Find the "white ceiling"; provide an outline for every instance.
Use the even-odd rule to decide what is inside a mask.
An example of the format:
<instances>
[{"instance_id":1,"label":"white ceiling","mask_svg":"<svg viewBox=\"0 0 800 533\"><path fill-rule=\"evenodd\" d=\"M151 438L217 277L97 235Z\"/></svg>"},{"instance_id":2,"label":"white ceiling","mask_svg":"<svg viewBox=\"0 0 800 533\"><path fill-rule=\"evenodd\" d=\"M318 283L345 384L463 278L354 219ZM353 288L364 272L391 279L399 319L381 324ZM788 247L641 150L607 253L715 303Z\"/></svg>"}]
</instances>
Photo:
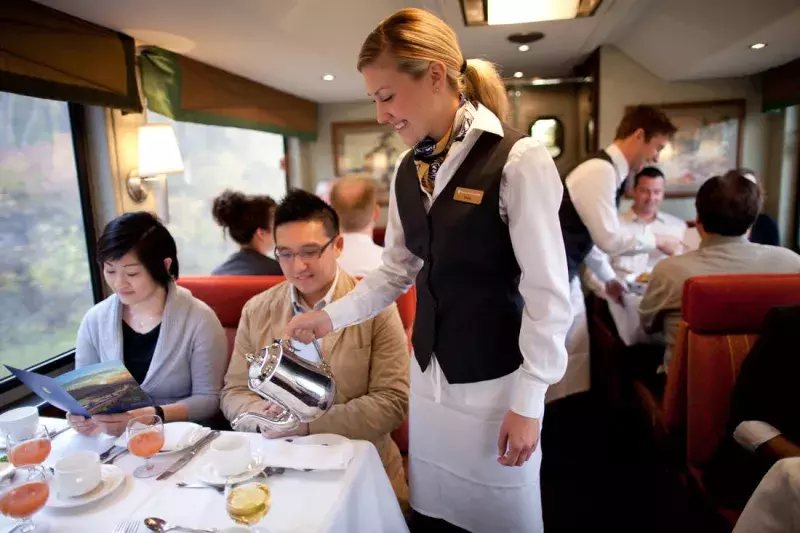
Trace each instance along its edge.
<instances>
[{"instance_id":1,"label":"white ceiling","mask_svg":"<svg viewBox=\"0 0 800 533\"><path fill-rule=\"evenodd\" d=\"M384 18L401 7L423 7L439 15L455 29L466 57L484 57L502 66L507 77L519 69L529 76L564 76L591 51L603 44L614 44L639 63L661 77L670 80L747 75L775 66L800 56L800 1L792 0L604 0L594 18L507 26L465 27L458 0L210 0L36 0L41 3L90 21L125 33L147 44L154 44L288 92L320 102L352 101L364 98L364 89L355 65L362 40ZM522 54L505 38L509 33L532 31L542 31L547 36ZM770 45L761 51L751 51L747 45L762 40ZM323 82L320 77L328 72L337 76L333 82Z\"/></svg>"}]
</instances>

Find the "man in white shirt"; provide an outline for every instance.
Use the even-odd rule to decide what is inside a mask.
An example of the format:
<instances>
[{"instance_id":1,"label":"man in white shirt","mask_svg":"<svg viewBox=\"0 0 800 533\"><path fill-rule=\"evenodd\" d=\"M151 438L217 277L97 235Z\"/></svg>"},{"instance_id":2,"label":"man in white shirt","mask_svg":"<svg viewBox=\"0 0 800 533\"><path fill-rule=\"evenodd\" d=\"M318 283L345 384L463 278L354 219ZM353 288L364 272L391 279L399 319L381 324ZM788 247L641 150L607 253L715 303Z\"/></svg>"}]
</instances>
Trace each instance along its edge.
<instances>
[{"instance_id":1,"label":"man in white shirt","mask_svg":"<svg viewBox=\"0 0 800 533\"><path fill-rule=\"evenodd\" d=\"M330 192L330 202L339 217L344 241L344 249L338 260L340 267L353 276L362 277L382 264L383 248L373 242L373 232L380 213L379 207L376 200L377 188L375 181L369 177L345 176L335 181Z\"/></svg>"},{"instance_id":2,"label":"man in white shirt","mask_svg":"<svg viewBox=\"0 0 800 533\"><path fill-rule=\"evenodd\" d=\"M583 260L604 285L607 294L620 303L626 288L619 282L606 256L631 255L650 252L659 249L668 255L676 254L681 241L672 235L653 234L650 227L623 227L618 220L618 206L625 189L624 184L630 172L637 173L644 165L657 162L659 153L677 129L664 113L650 106L637 106L627 111L618 127L614 142L576 167L565 179L565 188L559 215L566 252L570 282L570 298L573 311L571 324L566 343L569 359L566 375L561 382L547 392L549 400L589 388L589 345L585 306L578 273Z\"/></svg>"}]
</instances>

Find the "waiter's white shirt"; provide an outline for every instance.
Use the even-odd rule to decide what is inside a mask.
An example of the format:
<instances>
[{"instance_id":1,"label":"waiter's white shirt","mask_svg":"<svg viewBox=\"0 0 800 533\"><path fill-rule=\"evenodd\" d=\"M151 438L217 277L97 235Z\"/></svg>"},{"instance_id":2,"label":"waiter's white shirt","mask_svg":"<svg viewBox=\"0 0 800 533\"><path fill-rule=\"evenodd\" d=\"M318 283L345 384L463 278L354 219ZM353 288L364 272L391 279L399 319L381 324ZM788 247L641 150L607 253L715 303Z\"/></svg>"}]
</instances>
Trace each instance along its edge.
<instances>
[{"instance_id":1,"label":"waiter's white shirt","mask_svg":"<svg viewBox=\"0 0 800 533\"><path fill-rule=\"evenodd\" d=\"M800 533L800 475L800 458L786 458L775 463L764 477L746 505L735 526L733 533Z\"/></svg>"},{"instance_id":2,"label":"waiter's white shirt","mask_svg":"<svg viewBox=\"0 0 800 533\"><path fill-rule=\"evenodd\" d=\"M382 263L383 248L375 243L370 236L362 233L343 233L344 247L342 252L338 259L338 263L340 267L351 275L357 277L361 277L365 276L370 272L380 267Z\"/></svg>"},{"instance_id":3,"label":"waiter's white shirt","mask_svg":"<svg viewBox=\"0 0 800 533\"><path fill-rule=\"evenodd\" d=\"M523 138L514 145L504 166L500 192L499 213L508 225L510 236L517 260L522 271L519 288L525 303L519 340L523 361L515 377L510 397L510 408L520 415L537 418L543 414L545 394L548 386L559 381L565 372L567 360L565 336L571 320L571 312L566 257L558 215L563 189L556 166L546 149L531 138ZM411 287L424 261L407 250L395 194L396 172L392 182L383 263L381 267L367 276L346 296L325 307L335 330L373 317ZM427 211L451 179L483 131L503 136L501 121L480 103L474 111L474 119L463 141L452 146L436 177L433 194L425 199ZM444 379L434 357L431 367L437 371L436 381ZM502 379L484 383L507 387L507 382ZM397 159L398 167L406 153ZM475 308L475 313L486 312Z\"/></svg>"},{"instance_id":4,"label":"waiter's white shirt","mask_svg":"<svg viewBox=\"0 0 800 533\"><path fill-rule=\"evenodd\" d=\"M613 143L605 149L612 161L612 165L601 159L591 159L582 163L567 176L565 183L576 211L589 231L595 245L585 259L586 265L597 275L601 282L606 283L616 276L606 256L614 256L648 253L656 249L655 237L649 227L643 226L623 227L619 221L617 207L615 202L617 191L630 171L628 162L618 147Z\"/></svg>"}]
</instances>

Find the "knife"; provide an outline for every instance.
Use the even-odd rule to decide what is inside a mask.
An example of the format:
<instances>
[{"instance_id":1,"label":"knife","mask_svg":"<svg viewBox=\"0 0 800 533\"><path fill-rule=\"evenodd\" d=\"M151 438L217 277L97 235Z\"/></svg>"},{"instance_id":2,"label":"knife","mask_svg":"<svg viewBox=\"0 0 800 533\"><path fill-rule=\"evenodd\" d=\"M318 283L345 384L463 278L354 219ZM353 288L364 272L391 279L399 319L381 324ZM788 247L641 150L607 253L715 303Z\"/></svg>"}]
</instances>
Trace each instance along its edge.
<instances>
[{"instance_id":1,"label":"knife","mask_svg":"<svg viewBox=\"0 0 800 533\"><path fill-rule=\"evenodd\" d=\"M203 448L209 443L220 435L220 431L212 431L193 446L182 456L174 463L156 478L158 480L166 480L190 462L193 457Z\"/></svg>"}]
</instances>

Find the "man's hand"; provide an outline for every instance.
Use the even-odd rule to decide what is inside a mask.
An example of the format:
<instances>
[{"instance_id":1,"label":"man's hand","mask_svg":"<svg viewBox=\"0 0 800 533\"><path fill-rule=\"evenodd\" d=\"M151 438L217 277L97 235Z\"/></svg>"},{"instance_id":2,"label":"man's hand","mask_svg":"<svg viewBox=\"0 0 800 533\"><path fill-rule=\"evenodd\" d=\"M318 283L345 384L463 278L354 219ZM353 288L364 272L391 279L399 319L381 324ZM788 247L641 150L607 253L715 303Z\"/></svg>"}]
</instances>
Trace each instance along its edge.
<instances>
[{"instance_id":1,"label":"man's hand","mask_svg":"<svg viewBox=\"0 0 800 533\"><path fill-rule=\"evenodd\" d=\"M323 311L314 311L296 315L288 323L284 331L284 336L291 339L294 339L304 344L311 344L314 340L325 336L332 332L333 326L329 315Z\"/></svg>"},{"instance_id":2,"label":"man's hand","mask_svg":"<svg viewBox=\"0 0 800 533\"><path fill-rule=\"evenodd\" d=\"M540 434L538 419L525 417L509 410L505 415L500 428L498 443L498 462L505 466L521 466L528 461L537 448Z\"/></svg>"},{"instance_id":3,"label":"man's hand","mask_svg":"<svg viewBox=\"0 0 800 533\"><path fill-rule=\"evenodd\" d=\"M84 418L83 416L77 415L67 414L66 418L69 426L79 433L80 435L87 436L92 436L100 434L102 430L101 426L91 418Z\"/></svg>"},{"instance_id":4,"label":"man's hand","mask_svg":"<svg viewBox=\"0 0 800 533\"><path fill-rule=\"evenodd\" d=\"M626 287L616 279L612 279L605 284L605 292L608 297L613 301L623 306L624 308L623 296L627 291Z\"/></svg>"},{"instance_id":5,"label":"man's hand","mask_svg":"<svg viewBox=\"0 0 800 533\"><path fill-rule=\"evenodd\" d=\"M655 237L658 250L667 255L671 256L681 253L683 246L680 239L674 235L656 234Z\"/></svg>"}]
</instances>

